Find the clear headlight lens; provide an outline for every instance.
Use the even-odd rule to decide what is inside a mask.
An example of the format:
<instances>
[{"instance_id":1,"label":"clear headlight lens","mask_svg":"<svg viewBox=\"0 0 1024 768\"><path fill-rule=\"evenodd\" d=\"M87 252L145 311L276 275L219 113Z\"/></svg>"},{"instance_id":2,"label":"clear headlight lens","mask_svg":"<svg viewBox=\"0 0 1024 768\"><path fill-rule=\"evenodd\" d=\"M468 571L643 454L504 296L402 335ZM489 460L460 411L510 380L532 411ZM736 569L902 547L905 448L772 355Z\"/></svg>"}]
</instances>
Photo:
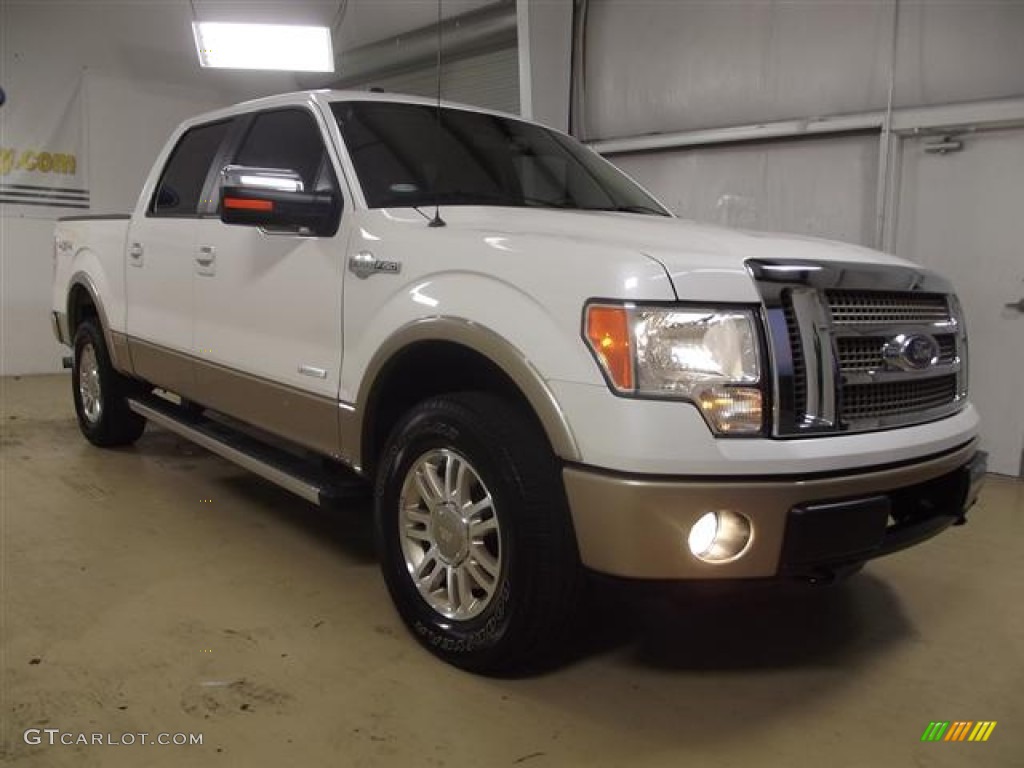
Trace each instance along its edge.
<instances>
[{"instance_id":1,"label":"clear headlight lens","mask_svg":"<svg viewBox=\"0 0 1024 768\"><path fill-rule=\"evenodd\" d=\"M718 433L745 434L760 432L763 423L760 360L757 334L752 312L744 309L684 308L649 307L625 305L592 305L587 308L586 338L613 388L623 394L686 399L696 404L712 428Z\"/></svg>"}]
</instances>

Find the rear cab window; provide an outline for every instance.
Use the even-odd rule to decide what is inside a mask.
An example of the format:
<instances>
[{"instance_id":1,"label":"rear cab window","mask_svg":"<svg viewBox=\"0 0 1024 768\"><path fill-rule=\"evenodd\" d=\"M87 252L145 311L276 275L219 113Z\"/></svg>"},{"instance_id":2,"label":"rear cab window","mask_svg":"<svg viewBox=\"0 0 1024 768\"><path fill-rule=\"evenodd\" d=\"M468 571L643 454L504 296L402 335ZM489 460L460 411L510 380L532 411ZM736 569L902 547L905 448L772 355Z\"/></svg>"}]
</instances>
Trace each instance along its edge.
<instances>
[{"instance_id":1,"label":"rear cab window","mask_svg":"<svg viewBox=\"0 0 1024 768\"><path fill-rule=\"evenodd\" d=\"M193 127L182 135L171 154L158 183L149 207L148 215L156 217L194 217L198 215L201 198L213 163L223 145L232 124L231 119Z\"/></svg>"}]
</instances>

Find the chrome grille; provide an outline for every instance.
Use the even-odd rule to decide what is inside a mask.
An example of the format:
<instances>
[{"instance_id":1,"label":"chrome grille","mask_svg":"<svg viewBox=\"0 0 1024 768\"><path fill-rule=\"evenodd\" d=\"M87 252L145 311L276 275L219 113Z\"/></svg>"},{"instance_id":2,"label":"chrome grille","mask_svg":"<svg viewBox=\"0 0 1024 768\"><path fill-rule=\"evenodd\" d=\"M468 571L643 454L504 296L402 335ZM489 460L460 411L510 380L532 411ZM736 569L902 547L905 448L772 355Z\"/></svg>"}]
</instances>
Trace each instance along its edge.
<instances>
[{"instance_id":1,"label":"chrome grille","mask_svg":"<svg viewBox=\"0 0 1024 768\"><path fill-rule=\"evenodd\" d=\"M951 415L964 406L966 393L966 343L958 306L949 284L938 276L911 267L775 260L748 260L747 266L761 293L775 370L775 434L781 437L875 430L915 424ZM919 369L909 354L922 346L913 336L930 336L938 345L938 358Z\"/></svg>"},{"instance_id":2,"label":"chrome grille","mask_svg":"<svg viewBox=\"0 0 1024 768\"><path fill-rule=\"evenodd\" d=\"M897 292L839 291L826 291L826 297L833 322L838 325L884 324L902 323L911 324L926 324L946 321L950 317L946 296Z\"/></svg>"},{"instance_id":3,"label":"chrome grille","mask_svg":"<svg viewBox=\"0 0 1024 768\"><path fill-rule=\"evenodd\" d=\"M865 371L882 369L884 365L882 349L888 339L884 336L855 336L837 338L837 350L839 366L842 372ZM939 363L951 364L956 359L956 339L954 334L942 334L934 336L940 347Z\"/></svg>"},{"instance_id":4,"label":"chrome grille","mask_svg":"<svg viewBox=\"0 0 1024 768\"><path fill-rule=\"evenodd\" d=\"M841 411L844 421L853 421L879 418L903 413L918 412L943 406L953 400L957 393L957 382L955 374L913 381L849 385L843 388L841 399Z\"/></svg>"}]
</instances>

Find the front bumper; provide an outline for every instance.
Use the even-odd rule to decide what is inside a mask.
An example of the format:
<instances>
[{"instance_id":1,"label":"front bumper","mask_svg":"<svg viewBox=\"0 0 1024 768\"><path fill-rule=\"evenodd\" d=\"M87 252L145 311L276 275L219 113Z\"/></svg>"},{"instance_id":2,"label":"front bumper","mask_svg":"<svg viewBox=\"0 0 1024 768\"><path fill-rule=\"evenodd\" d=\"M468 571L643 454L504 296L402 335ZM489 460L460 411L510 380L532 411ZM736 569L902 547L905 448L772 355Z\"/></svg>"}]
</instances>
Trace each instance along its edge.
<instances>
[{"instance_id":1,"label":"front bumper","mask_svg":"<svg viewBox=\"0 0 1024 768\"><path fill-rule=\"evenodd\" d=\"M951 524L964 522L966 510L975 502L985 473L985 454L978 451L976 439L955 449L910 464L838 475L797 477L784 479L733 477L689 480L614 474L570 466L562 471L583 564L594 571L621 577L648 579L731 579L785 576L824 578L849 566L902 549L934 536ZM728 510L743 515L752 523L752 538L744 553L732 561L717 563L704 562L690 553L686 541L692 525L708 511Z\"/></svg>"}]
</instances>

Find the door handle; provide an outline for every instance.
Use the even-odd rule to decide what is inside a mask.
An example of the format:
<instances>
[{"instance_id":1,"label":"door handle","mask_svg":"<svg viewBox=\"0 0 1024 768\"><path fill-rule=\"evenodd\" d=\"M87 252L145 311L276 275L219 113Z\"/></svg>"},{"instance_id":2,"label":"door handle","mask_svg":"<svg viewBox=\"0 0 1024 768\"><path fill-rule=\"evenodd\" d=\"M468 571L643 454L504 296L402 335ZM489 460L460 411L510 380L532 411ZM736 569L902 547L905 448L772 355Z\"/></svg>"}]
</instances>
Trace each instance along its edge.
<instances>
[{"instance_id":1,"label":"door handle","mask_svg":"<svg viewBox=\"0 0 1024 768\"><path fill-rule=\"evenodd\" d=\"M1024 313L1024 298L1022 298L1014 303L1008 303L1003 306L1008 309L1012 309L1018 311L1016 312Z\"/></svg>"},{"instance_id":2,"label":"door handle","mask_svg":"<svg viewBox=\"0 0 1024 768\"><path fill-rule=\"evenodd\" d=\"M215 250L213 246L204 245L199 247L199 254L195 257L198 264L205 266L211 264L215 259Z\"/></svg>"},{"instance_id":3,"label":"door handle","mask_svg":"<svg viewBox=\"0 0 1024 768\"><path fill-rule=\"evenodd\" d=\"M131 244L128 253L129 258L134 265L139 266L143 263L144 248L140 243L136 242Z\"/></svg>"}]
</instances>

